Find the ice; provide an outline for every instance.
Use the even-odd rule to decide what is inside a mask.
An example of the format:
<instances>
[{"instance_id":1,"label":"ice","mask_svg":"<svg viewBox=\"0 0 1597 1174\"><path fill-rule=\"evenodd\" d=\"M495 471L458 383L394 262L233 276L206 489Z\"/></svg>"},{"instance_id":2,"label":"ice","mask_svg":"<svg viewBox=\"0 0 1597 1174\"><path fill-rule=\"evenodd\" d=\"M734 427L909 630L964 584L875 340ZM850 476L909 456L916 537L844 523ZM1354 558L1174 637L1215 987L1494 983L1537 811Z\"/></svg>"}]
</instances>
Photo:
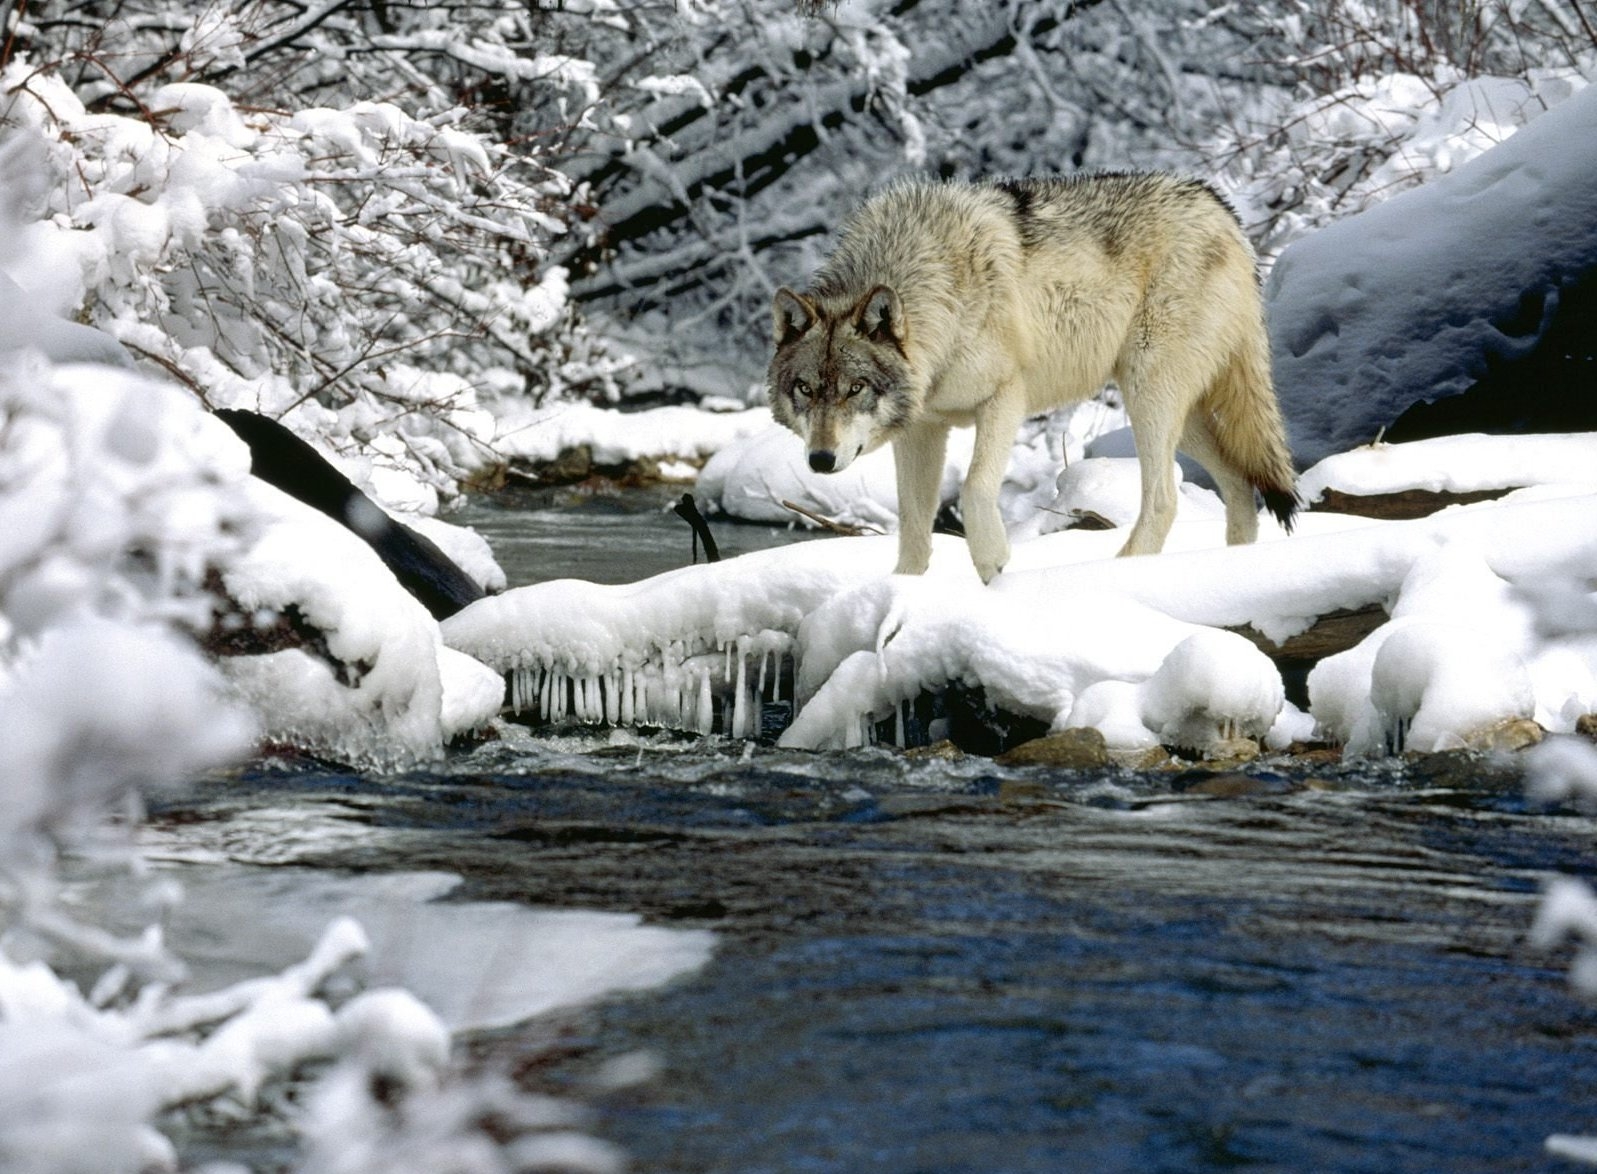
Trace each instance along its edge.
<instances>
[{"instance_id":1,"label":"ice","mask_svg":"<svg viewBox=\"0 0 1597 1174\"><path fill-rule=\"evenodd\" d=\"M449 874L411 872L347 877L305 869L193 865L176 870L186 899L174 909L168 933L170 945L191 960L194 986L241 982L243 976L276 969L309 951L329 921L351 918L366 944L360 967L367 990L406 990L453 1032L506 1027L555 1010L586 1005L621 992L648 990L702 967L714 951L714 934L646 925L634 914L532 908L505 902L466 901L453 896L461 878ZM231 931L242 920L253 928L246 938Z\"/></svg>"}]
</instances>

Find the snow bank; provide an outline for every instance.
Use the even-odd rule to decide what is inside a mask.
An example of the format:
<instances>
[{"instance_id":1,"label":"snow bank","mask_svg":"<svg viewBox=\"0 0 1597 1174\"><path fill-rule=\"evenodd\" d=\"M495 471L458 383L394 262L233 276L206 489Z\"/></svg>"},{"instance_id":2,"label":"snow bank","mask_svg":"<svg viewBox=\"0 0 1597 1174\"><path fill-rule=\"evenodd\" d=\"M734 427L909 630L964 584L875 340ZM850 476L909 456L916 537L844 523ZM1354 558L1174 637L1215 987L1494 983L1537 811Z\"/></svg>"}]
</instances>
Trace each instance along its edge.
<instances>
[{"instance_id":1,"label":"snow bank","mask_svg":"<svg viewBox=\"0 0 1597 1174\"><path fill-rule=\"evenodd\" d=\"M710 733L717 699L723 704L726 731L738 737L757 731L759 695L779 687L782 659L791 653L800 620L842 587L888 574L897 556L893 538L824 543L812 558L792 548L754 553L717 563L686 567L634 584L611 587L567 579L514 589L470 605L441 625L446 643L512 677L512 707L531 709L547 720L658 724Z\"/></svg>"},{"instance_id":2,"label":"snow bank","mask_svg":"<svg viewBox=\"0 0 1597 1174\"><path fill-rule=\"evenodd\" d=\"M750 413L764 422L761 427L721 448L704 467L694 493L702 510L751 521L813 524L782 504L785 500L839 524L886 532L896 531L898 523L896 482L890 445L865 455L840 473L823 475L810 471L802 441L786 428L773 422L765 408ZM1093 399L1026 422L1017 434L1000 494L1000 510L1014 540L1023 540L1042 529L1060 491L1056 484L1061 466L1070 467L1082 461L1088 444L1096 437L1125 423L1123 410L1113 404ZM972 455L975 430L961 427L950 432L939 493L943 506L954 504Z\"/></svg>"},{"instance_id":3,"label":"snow bank","mask_svg":"<svg viewBox=\"0 0 1597 1174\"><path fill-rule=\"evenodd\" d=\"M1423 185L1308 235L1289 246L1275 263L1266 290L1276 378L1295 454L1305 464L1369 440L1413 404L1463 392L1483 374L1487 355L1515 356L1533 349L1558 303L1560 287L1597 265L1597 88L1585 88L1529 122L1502 143ZM1520 101L1506 129L1535 110L1534 101Z\"/></svg>"},{"instance_id":4,"label":"snow bank","mask_svg":"<svg viewBox=\"0 0 1597 1174\"><path fill-rule=\"evenodd\" d=\"M688 406L667 406L626 413L578 401L532 408L523 401L508 400L498 405L498 422L493 443L494 450L507 458L538 462L552 461L566 450L586 446L595 465L621 465L638 459L675 457L701 460L738 440L751 435L770 422L768 414L760 410L710 411Z\"/></svg>"},{"instance_id":5,"label":"snow bank","mask_svg":"<svg viewBox=\"0 0 1597 1174\"><path fill-rule=\"evenodd\" d=\"M1597 568L1597 541L1584 521L1597 501L1589 484L1543 485L1405 523L1308 514L1290 540L1271 526L1257 545L1226 548L1214 519L1201 510L1178 523L1160 557L1115 559L1122 535L1079 530L1045 534L1016 546L1011 566L990 588L977 583L959 540L938 538L929 574L909 579L884 574L894 558L891 538L834 539L683 570L625 587L551 583L476 603L443 625L447 642L516 677L517 701L551 719L657 723L747 736L769 694L766 656L794 656L797 711L782 741L791 746L853 746L871 740L880 722L904 723L907 703L954 680L983 687L990 701L1061 728L1091 725L1118 749L1165 743L1199 750L1235 733L1282 743L1305 733L1303 716L1285 705L1275 667L1250 643L1221 629L1249 626L1279 643L1335 610L1384 606L1393 617L1358 647L1323 662L1310 682L1311 712L1322 733L1359 753L1460 745L1484 726L1529 715L1551 730L1568 729L1577 715L1597 708L1597 624L1553 624L1541 613L1587 595ZM1536 438L1474 440L1477 482L1586 472L1577 461L1549 459L1578 442L1557 436L1538 460ZM1429 442L1383 450L1384 486L1424 481L1437 455ZM1323 485L1370 484L1333 467L1319 474Z\"/></svg>"},{"instance_id":6,"label":"snow bank","mask_svg":"<svg viewBox=\"0 0 1597 1174\"><path fill-rule=\"evenodd\" d=\"M1597 432L1529 436L1509 445L1500 438L1479 434L1456 435L1399 444L1371 444L1328 456L1300 477L1298 489L1305 502L1320 501L1329 489L1355 495L1375 495L1415 489L1459 494L1546 484L1597 484Z\"/></svg>"}]
</instances>

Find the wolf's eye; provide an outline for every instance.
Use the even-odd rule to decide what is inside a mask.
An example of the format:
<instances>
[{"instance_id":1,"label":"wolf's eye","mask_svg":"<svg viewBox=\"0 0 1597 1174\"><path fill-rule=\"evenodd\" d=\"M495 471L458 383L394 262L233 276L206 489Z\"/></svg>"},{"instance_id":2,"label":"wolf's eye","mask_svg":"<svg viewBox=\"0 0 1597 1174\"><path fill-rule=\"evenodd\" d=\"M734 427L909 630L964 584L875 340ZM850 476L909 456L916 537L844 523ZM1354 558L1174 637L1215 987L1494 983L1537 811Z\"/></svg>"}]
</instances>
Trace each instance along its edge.
<instances>
[{"instance_id":1,"label":"wolf's eye","mask_svg":"<svg viewBox=\"0 0 1597 1174\"><path fill-rule=\"evenodd\" d=\"M803 398L808 398L810 391L808 384L802 380L795 380L792 386L792 389L795 396Z\"/></svg>"},{"instance_id":2,"label":"wolf's eye","mask_svg":"<svg viewBox=\"0 0 1597 1174\"><path fill-rule=\"evenodd\" d=\"M856 380L850 386L847 394L849 398L855 397L865 390L866 385L864 381L860 380Z\"/></svg>"}]
</instances>

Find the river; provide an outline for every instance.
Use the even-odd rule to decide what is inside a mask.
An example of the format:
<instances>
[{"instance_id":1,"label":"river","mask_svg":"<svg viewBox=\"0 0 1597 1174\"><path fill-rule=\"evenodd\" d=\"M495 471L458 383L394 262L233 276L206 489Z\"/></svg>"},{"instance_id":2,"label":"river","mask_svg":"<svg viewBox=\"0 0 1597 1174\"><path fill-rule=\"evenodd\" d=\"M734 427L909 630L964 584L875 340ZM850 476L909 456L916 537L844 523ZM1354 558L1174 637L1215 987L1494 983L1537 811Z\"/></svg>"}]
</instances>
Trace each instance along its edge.
<instances>
[{"instance_id":1,"label":"river","mask_svg":"<svg viewBox=\"0 0 1597 1174\"><path fill-rule=\"evenodd\" d=\"M1533 952L1524 939L1546 876L1591 874L1597 823L1584 814L1529 805L1513 771L1451 758L1359 768L1274 762L1222 778L1193 772L1079 774L878 750L825 754L625 733L545 735L510 727L505 738L455 755L441 770L381 778L268 762L156 802L150 832L171 866L193 878L189 931L218 977L265 961L260 941L216 944L243 891L338 894L353 884L381 920L370 886L394 878L386 909L516 909L582 917L562 939L541 921L513 931L549 945L536 965L470 935L435 949L427 930L411 925L411 975L465 1009L473 1057L511 1067L525 1084L590 1106L593 1128L646 1172L928 1171L1503 1171L1568 1169L1542 1150L1546 1135L1597 1130L1597 1011L1568 988L1566 955ZM557 572L616 582L686 562L689 533L655 495L599 501L546 497L521 510L477 502L465 516L489 536L516 584ZM558 984L621 913L659 940L603 954L583 1005L505 1022L536 981ZM190 1154L273 1161L271 1140L218 1132L193 1138ZM717 527L731 550L790 536ZM551 556L568 542L607 561Z\"/></svg>"}]
</instances>

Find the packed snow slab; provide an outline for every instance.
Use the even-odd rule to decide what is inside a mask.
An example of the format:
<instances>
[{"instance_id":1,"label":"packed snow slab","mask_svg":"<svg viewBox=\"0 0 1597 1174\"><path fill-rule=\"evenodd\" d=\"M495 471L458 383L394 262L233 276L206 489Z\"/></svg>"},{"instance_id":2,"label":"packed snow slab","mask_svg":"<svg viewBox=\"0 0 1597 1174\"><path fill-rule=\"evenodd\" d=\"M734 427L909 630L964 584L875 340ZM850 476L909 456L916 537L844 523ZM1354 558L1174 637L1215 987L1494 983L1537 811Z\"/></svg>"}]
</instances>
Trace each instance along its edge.
<instances>
[{"instance_id":1,"label":"packed snow slab","mask_svg":"<svg viewBox=\"0 0 1597 1174\"><path fill-rule=\"evenodd\" d=\"M1289 245L1272 269L1266 292L1276 380L1295 454L1302 465L1372 439L1411 405L1463 392L1483 374L1487 355L1516 356L1533 350L1558 304L1561 288L1597 264L1597 89L1589 86L1528 123L1496 147L1440 177Z\"/></svg>"}]
</instances>

